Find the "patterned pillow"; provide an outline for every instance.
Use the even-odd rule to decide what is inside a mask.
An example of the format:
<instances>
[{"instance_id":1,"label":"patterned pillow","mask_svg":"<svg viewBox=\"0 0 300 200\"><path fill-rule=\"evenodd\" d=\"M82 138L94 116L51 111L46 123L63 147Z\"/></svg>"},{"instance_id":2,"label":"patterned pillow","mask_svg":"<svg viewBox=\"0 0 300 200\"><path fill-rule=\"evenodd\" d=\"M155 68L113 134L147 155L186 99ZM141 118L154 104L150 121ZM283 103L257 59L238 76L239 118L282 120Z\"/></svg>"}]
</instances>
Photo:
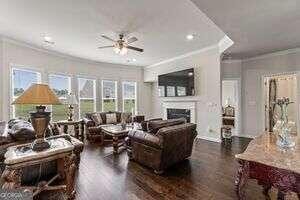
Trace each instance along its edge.
<instances>
[{"instance_id":1,"label":"patterned pillow","mask_svg":"<svg viewBox=\"0 0 300 200\"><path fill-rule=\"evenodd\" d=\"M116 113L111 113L113 114L106 114L106 124L113 124L117 123L117 118Z\"/></svg>"},{"instance_id":2,"label":"patterned pillow","mask_svg":"<svg viewBox=\"0 0 300 200\"><path fill-rule=\"evenodd\" d=\"M121 122L130 123L131 123L132 120L131 113L122 113L121 116Z\"/></svg>"},{"instance_id":3,"label":"patterned pillow","mask_svg":"<svg viewBox=\"0 0 300 200\"><path fill-rule=\"evenodd\" d=\"M95 123L96 126L103 124L103 121L100 113L93 113L91 116L91 118Z\"/></svg>"}]
</instances>

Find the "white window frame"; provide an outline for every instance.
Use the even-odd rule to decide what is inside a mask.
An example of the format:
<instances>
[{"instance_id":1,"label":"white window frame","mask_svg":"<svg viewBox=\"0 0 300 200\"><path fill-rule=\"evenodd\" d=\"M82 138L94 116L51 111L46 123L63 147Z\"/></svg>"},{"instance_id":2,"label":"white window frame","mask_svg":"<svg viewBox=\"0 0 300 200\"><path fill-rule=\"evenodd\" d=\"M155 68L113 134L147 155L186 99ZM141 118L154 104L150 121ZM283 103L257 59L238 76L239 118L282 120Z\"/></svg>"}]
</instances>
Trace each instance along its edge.
<instances>
[{"instance_id":1,"label":"white window frame","mask_svg":"<svg viewBox=\"0 0 300 200\"><path fill-rule=\"evenodd\" d=\"M101 108L103 112L104 110L104 100L115 100L115 111L118 111L118 81L114 80L104 79L101 81ZM103 87L104 83L103 85L104 82L114 82L115 84L115 98L105 98L103 94L104 94L103 89L104 91L104 85Z\"/></svg>"},{"instance_id":2,"label":"white window frame","mask_svg":"<svg viewBox=\"0 0 300 200\"><path fill-rule=\"evenodd\" d=\"M50 78L51 76L58 77L65 77L63 78L67 77L68 79L68 93L69 95L72 91L71 83L72 77L68 75L57 74L55 73L50 73L52 74L48 74L48 83L49 87L53 90L53 89L50 84ZM66 96L62 97L58 97L58 98L62 103L66 100ZM51 112L51 121L53 118L52 106L53 105L49 106L49 108Z\"/></svg>"},{"instance_id":3,"label":"white window frame","mask_svg":"<svg viewBox=\"0 0 300 200\"><path fill-rule=\"evenodd\" d=\"M135 100L135 105L134 110L135 108L135 113L134 113L136 116L137 112L137 82L135 81L122 81L122 110L124 113L125 109L125 100ZM134 83L135 85L135 97L133 98L125 98L124 91L125 93L124 85L127 83Z\"/></svg>"},{"instance_id":4,"label":"white window frame","mask_svg":"<svg viewBox=\"0 0 300 200\"><path fill-rule=\"evenodd\" d=\"M93 105L93 112L97 111L96 110L96 103L97 105L96 98L96 79L89 78L83 77L77 77L78 89L78 94L79 106L78 104L79 111L79 118L83 117L81 116L80 115L81 115L80 104L81 100L93 100L94 104ZM91 98L82 98L80 95L80 86L79 88L80 79L88 80L89 81L93 81L93 97Z\"/></svg>"},{"instance_id":5,"label":"white window frame","mask_svg":"<svg viewBox=\"0 0 300 200\"><path fill-rule=\"evenodd\" d=\"M32 73L36 73L38 75L37 78L37 83L41 83L41 73L39 71L27 69L16 67L11 67L11 73L10 77L11 81L11 93L10 98L11 104L17 97L18 99L18 96L14 96L14 83L13 79L14 74L14 70L26 72ZM17 117L15 111L15 107L16 106L12 105L12 117L15 118Z\"/></svg>"}]
</instances>

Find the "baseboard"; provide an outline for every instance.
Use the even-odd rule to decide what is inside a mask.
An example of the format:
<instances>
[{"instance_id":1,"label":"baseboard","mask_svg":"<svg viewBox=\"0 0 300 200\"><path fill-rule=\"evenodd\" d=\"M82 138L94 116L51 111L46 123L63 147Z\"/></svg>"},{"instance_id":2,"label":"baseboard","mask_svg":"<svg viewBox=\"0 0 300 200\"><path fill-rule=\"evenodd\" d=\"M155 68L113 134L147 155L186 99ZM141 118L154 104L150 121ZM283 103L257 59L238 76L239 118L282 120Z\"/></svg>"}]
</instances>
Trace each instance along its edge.
<instances>
[{"instance_id":1,"label":"baseboard","mask_svg":"<svg viewBox=\"0 0 300 200\"><path fill-rule=\"evenodd\" d=\"M245 135L233 134L233 136L247 138L251 138L252 139L256 137L257 136L249 135Z\"/></svg>"},{"instance_id":2,"label":"baseboard","mask_svg":"<svg viewBox=\"0 0 300 200\"><path fill-rule=\"evenodd\" d=\"M214 138L205 136L197 135L196 138L198 139L202 139L214 142L220 143L221 142L220 138Z\"/></svg>"}]
</instances>

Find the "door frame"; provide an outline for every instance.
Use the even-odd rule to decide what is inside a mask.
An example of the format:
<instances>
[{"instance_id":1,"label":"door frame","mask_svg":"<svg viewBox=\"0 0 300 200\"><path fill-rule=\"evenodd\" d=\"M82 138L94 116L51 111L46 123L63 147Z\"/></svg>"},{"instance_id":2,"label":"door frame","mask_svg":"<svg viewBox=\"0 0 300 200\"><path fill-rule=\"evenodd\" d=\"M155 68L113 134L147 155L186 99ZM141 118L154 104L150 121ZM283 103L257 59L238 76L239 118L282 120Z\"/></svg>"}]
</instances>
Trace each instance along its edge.
<instances>
[{"instance_id":1,"label":"door frame","mask_svg":"<svg viewBox=\"0 0 300 200\"><path fill-rule=\"evenodd\" d=\"M242 105L241 85L241 78L224 78L222 79L222 83L223 85L223 81L232 81L236 82L236 87L237 95L236 93L237 103L237 108L235 110L235 132L232 134L235 136L243 136L241 132L242 128L242 117L241 113ZM221 99L221 107L222 105L222 98L223 92L222 90ZM222 86L221 87L222 89Z\"/></svg>"},{"instance_id":2,"label":"door frame","mask_svg":"<svg viewBox=\"0 0 300 200\"><path fill-rule=\"evenodd\" d=\"M299 125L299 108L298 101L299 103L298 95L299 81L299 73L298 71L295 71L291 72L287 72L270 74L266 74L262 76L261 83L262 87L261 94L262 99L261 110L262 111L261 115L263 120L262 119L263 124L262 128L265 133L266 125L265 106L265 100L266 102L265 95L265 87L266 87L265 83L265 79L267 78L286 75L291 76L291 75L295 76L296 80L296 88L295 86L296 99L294 103L295 103L296 111L296 119L297 133L298 137L300 135L298 134L300 129Z\"/></svg>"}]
</instances>

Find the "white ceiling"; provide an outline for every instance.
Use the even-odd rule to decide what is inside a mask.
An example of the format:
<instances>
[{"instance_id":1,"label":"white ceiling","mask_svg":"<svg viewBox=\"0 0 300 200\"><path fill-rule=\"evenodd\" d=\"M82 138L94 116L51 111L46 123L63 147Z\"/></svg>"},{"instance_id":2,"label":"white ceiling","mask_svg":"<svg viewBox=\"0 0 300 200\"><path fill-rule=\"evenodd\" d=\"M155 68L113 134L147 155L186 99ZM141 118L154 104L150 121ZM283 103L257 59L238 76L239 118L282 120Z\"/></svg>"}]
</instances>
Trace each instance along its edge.
<instances>
[{"instance_id":1,"label":"white ceiling","mask_svg":"<svg viewBox=\"0 0 300 200\"><path fill-rule=\"evenodd\" d=\"M52 0L48 1L36 0L0 0L0 34L41 47L43 43L43 36L46 34L52 37L55 44L51 49L58 52L97 61L144 66L150 65L215 44L225 35L219 28L189 0ZM124 31L140 40L133 45L145 49L144 53L138 53L131 51L125 56L116 55L111 49L106 49L98 50L97 47L111 44L99 36L105 34L111 37L116 37L116 34ZM194 41L187 41L185 36L190 33L195 33L197 36ZM137 62L128 63L127 59L137 58Z\"/></svg>"},{"instance_id":2,"label":"white ceiling","mask_svg":"<svg viewBox=\"0 0 300 200\"><path fill-rule=\"evenodd\" d=\"M217 0L191 0L234 41L234 45L226 51L229 54L234 58L247 58L256 56L277 51L300 47L300 0Z\"/></svg>"}]
</instances>

